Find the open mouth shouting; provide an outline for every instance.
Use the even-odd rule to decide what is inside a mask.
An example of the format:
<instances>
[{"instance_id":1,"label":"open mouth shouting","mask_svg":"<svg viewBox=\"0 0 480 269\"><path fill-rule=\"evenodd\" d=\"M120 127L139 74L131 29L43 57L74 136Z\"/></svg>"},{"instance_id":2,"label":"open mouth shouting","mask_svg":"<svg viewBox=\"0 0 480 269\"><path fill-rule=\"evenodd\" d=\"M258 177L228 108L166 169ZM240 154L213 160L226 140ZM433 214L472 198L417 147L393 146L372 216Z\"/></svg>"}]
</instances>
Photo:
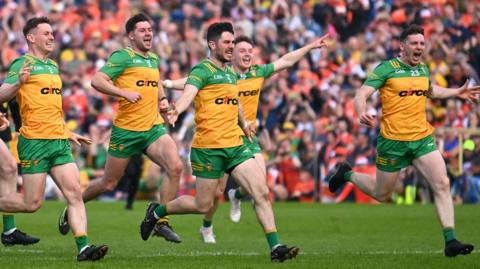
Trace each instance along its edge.
<instances>
[{"instance_id":1,"label":"open mouth shouting","mask_svg":"<svg viewBox=\"0 0 480 269\"><path fill-rule=\"evenodd\" d=\"M424 51L414 51L412 54L412 60L415 62L420 62L423 52Z\"/></svg>"},{"instance_id":2,"label":"open mouth shouting","mask_svg":"<svg viewBox=\"0 0 480 269\"><path fill-rule=\"evenodd\" d=\"M241 60L242 64L246 66L249 66L251 64L251 60L252 60L250 56L244 56L246 57L242 57Z\"/></svg>"}]
</instances>

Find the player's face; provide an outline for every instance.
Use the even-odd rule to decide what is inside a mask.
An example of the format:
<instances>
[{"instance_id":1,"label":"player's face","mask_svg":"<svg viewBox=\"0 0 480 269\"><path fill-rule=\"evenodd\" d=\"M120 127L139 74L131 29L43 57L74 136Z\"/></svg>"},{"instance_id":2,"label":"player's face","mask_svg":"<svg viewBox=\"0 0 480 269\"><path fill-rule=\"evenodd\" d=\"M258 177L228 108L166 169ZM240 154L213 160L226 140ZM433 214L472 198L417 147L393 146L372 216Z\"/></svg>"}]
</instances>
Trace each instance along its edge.
<instances>
[{"instance_id":1,"label":"player's face","mask_svg":"<svg viewBox=\"0 0 480 269\"><path fill-rule=\"evenodd\" d=\"M214 46L211 46L212 50L213 53L216 59L222 62L229 62L231 61L233 56L234 42L234 37L232 33L228 32L223 32L220 38L217 42L214 42Z\"/></svg>"},{"instance_id":2,"label":"player's face","mask_svg":"<svg viewBox=\"0 0 480 269\"><path fill-rule=\"evenodd\" d=\"M136 48L143 52L145 52L149 51L152 47L153 37L153 33L152 28L150 23L146 21L143 21L136 23L134 30L129 34L129 38L130 40Z\"/></svg>"},{"instance_id":3,"label":"player's face","mask_svg":"<svg viewBox=\"0 0 480 269\"><path fill-rule=\"evenodd\" d=\"M27 35L27 38L34 47L44 53L50 53L53 51L55 44L54 45L54 40L53 31L51 25L50 25L46 23L41 23Z\"/></svg>"},{"instance_id":4,"label":"player's face","mask_svg":"<svg viewBox=\"0 0 480 269\"><path fill-rule=\"evenodd\" d=\"M401 43L401 51L402 55L401 57L404 62L412 66L414 66L418 65L421 61L423 53L425 49L425 39L423 35L421 34L412 34L414 35L409 35L405 41Z\"/></svg>"},{"instance_id":5,"label":"player's face","mask_svg":"<svg viewBox=\"0 0 480 269\"><path fill-rule=\"evenodd\" d=\"M244 70L250 68L253 62L253 47L250 43L246 42L241 42L237 44L235 44L235 45L233 53L233 57L234 65Z\"/></svg>"}]
</instances>

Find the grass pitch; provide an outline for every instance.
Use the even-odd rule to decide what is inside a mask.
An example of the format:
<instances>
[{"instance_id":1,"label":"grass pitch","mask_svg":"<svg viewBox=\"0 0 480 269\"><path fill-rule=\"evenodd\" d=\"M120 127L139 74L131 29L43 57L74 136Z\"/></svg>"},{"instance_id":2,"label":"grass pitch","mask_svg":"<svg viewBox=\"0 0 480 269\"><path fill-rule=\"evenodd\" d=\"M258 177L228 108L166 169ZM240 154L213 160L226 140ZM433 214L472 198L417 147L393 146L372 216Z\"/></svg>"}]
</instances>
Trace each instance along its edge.
<instances>
[{"instance_id":1,"label":"grass pitch","mask_svg":"<svg viewBox=\"0 0 480 269\"><path fill-rule=\"evenodd\" d=\"M480 268L480 206L456 206L457 237L477 246L471 255L448 258L443 256L443 237L432 206L358 205L351 204L333 205L282 203L273 204L282 243L297 245L302 249L297 259L280 264L271 264L268 246L250 204L245 201L242 206L243 212L241 223L232 223L228 218L228 203L222 204L213 223L218 244L208 246L200 241L199 229L202 217L190 215L171 217L171 224L184 241L180 244L170 243L155 237L142 242L139 232L139 225L144 216L146 201L135 202L134 211L126 211L122 202L93 202L87 204L90 242L96 244L104 243L109 245L109 253L102 261L81 263L76 262L76 249L72 235L62 236L57 229L57 219L65 203L59 202L45 202L41 210L34 214L17 214L16 219L17 227L41 238L40 244L32 246L0 247L0 268L196 268L369 268L463 268Z\"/></svg>"}]
</instances>

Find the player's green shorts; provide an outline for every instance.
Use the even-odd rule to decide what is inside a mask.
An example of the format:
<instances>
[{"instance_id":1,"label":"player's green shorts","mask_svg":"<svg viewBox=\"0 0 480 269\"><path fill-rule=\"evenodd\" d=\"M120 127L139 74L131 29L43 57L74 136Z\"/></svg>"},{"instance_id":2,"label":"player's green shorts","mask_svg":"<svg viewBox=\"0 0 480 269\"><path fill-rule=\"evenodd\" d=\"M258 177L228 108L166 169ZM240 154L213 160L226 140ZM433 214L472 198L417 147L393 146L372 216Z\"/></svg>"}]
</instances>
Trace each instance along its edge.
<instances>
[{"instance_id":1,"label":"player's green shorts","mask_svg":"<svg viewBox=\"0 0 480 269\"><path fill-rule=\"evenodd\" d=\"M19 155L22 174L33 174L49 172L52 167L63 164L75 162L73 158L69 141L66 139L28 139L21 135L20 135L17 147Z\"/></svg>"},{"instance_id":2,"label":"player's green shorts","mask_svg":"<svg viewBox=\"0 0 480 269\"><path fill-rule=\"evenodd\" d=\"M117 127L113 125L109 146L108 153L113 156L119 158L127 158L139 154L143 153L145 149L163 135L167 134L164 124L159 124L153 126L150 130L146 131L132 131Z\"/></svg>"},{"instance_id":3,"label":"player's green shorts","mask_svg":"<svg viewBox=\"0 0 480 269\"><path fill-rule=\"evenodd\" d=\"M198 177L213 179L219 179L223 177L225 172L230 173L233 168L247 160L253 157L253 152L244 144L236 147L214 149L192 148L190 155L192 170L192 174Z\"/></svg>"},{"instance_id":4,"label":"player's green shorts","mask_svg":"<svg viewBox=\"0 0 480 269\"><path fill-rule=\"evenodd\" d=\"M400 141L387 139L379 135L377 142L377 150L376 167L381 170L387 172L395 172L412 164L412 161L430 152L437 150L437 147L432 134L422 139L414 141Z\"/></svg>"},{"instance_id":5,"label":"player's green shorts","mask_svg":"<svg viewBox=\"0 0 480 269\"><path fill-rule=\"evenodd\" d=\"M259 144L257 136L254 135L252 138L253 138L253 142L250 142L250 141L247 136L243 136L243 141L244 145L245 145L251 150L253 154L262 153L262 150Z\"/></svg>"}]
</instances>

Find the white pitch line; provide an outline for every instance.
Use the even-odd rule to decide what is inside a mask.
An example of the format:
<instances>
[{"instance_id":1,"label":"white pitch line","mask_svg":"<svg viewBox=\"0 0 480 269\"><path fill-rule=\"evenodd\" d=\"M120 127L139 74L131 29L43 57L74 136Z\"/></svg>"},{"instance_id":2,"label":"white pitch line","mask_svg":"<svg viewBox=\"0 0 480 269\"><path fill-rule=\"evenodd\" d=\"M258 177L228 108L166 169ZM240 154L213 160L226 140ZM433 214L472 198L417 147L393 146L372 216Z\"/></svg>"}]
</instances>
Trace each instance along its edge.
<instances>
[{"instance_id":1,"label":"white pitch line","mask_svg":"<svg viewBox=\"0 0 480 269\"><path fill-rule=\"evenodd\" d=\"M373 251L345 252L333 252L329 251L323 252L304 252L300 251L299 255L313 256L332 255L336 254L357 255L375 255L379 256L390 255L410 255L439 254L443 254L443 250L433 250L427 251L423 250L401 251L394 250L392 251ZM263 252L236 252L232 251L220 252L211 252L193 251L195 252L181 253L168 253L148 254L136 256L140 258L161 257L189 257L212 256L262 256L270 254L267 251ZM480 253L480 250L476 250L471 253L476 254Z\"/></svg>"},{"instance_id":2,"label":"white pitch line","mask_svg":"<svg viewBox=\"0 0 480 269\"><path fill-rule=\"evenodd\" d=\"M42 253L46 252L44 250L34 249L25 249L13 248L15 249L10 248L6 247L8 248L2 248L1 247L0 252L12 253L16 252L25 253Z\"/></svg>"}]
</instances>

